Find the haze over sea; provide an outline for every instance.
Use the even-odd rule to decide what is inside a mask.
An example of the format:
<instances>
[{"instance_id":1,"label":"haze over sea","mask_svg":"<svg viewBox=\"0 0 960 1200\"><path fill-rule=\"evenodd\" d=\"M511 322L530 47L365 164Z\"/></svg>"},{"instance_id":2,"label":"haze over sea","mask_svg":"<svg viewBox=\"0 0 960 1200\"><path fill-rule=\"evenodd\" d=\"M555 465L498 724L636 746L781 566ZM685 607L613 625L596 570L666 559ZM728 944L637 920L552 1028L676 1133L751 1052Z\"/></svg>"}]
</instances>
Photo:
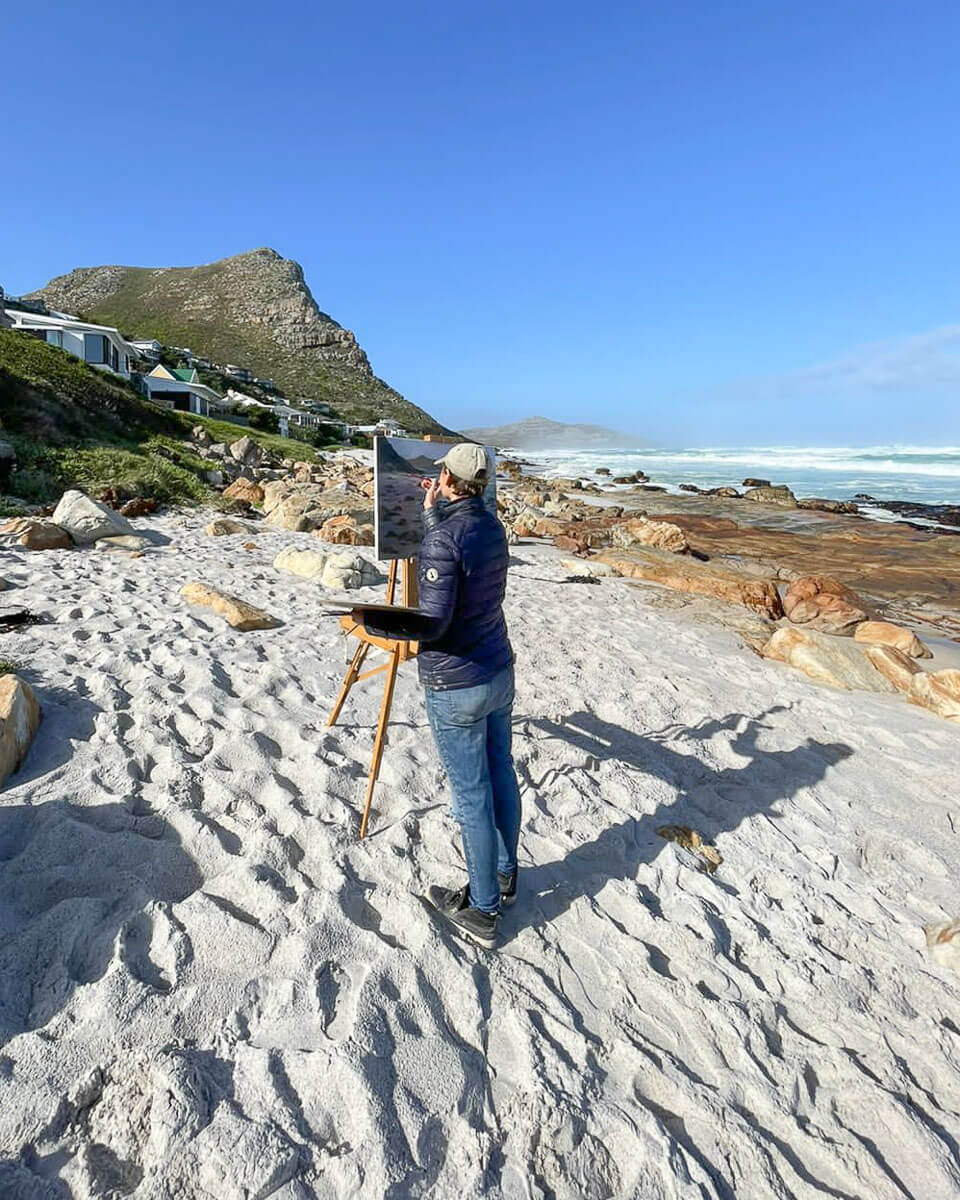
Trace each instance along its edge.
<instances>
[{"instance_id":1,"label":"haze over sea","mask_svg":"<svg viewBox=\"0 0 960 1200\"><path fill-rule=\"evenodd\" d=\"M960 503L960 447L877 446L873 447L782 447L594 449L516 450L512 453L538 464L543 474L566 477L591 474L599 467L608 467L615 476L641 470L649 475L651 483L675 490L684 482L702 487L741 486L746 477L758 477L789 486L798 497L821 497L846 500L864 493L881 500L899 500L935 504Z\"/></svg>"}]
</instances>

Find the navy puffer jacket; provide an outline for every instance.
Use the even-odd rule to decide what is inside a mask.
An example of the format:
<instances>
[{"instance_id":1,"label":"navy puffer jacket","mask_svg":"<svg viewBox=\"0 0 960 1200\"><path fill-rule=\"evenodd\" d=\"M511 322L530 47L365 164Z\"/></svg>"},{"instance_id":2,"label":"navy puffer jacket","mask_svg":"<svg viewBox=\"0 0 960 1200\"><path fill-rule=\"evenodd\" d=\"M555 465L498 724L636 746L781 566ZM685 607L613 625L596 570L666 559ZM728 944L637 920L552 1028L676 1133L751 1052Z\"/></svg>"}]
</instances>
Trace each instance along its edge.
<instances>
[{"instance_id":1,"label":"navy puffer jacket","mask_svg":"<svg viewBox=\"0 0 960 1200\"><path fill-rule=\"evenodd\" d=\"M506 588L508 550L505 533L498 519L485 508L481 497L471 497L423 511L426 533L421 546L418 573L420 598L419 609L428 619L413 630L386 615L368 628L379 636L418 638L421 646L418 658L421 683L427 688L444 690L471 687L488 681L514 662L502 608Z\"/></svg>"}]
</instances>

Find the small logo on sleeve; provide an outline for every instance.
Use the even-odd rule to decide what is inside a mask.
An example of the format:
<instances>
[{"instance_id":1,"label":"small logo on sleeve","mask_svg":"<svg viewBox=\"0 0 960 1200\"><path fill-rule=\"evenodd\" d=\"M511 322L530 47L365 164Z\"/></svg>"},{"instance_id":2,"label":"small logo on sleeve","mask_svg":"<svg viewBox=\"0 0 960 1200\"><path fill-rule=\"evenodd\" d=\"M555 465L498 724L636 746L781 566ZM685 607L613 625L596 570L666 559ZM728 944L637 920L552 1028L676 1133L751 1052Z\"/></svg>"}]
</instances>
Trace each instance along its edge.
<instances>
[{"instance_id":1,"label":"small logo on sleeve","mask_svg":"<svg viewBox=\"0 0 960 1200\"><path fill-rule=\"evenodd\" d=\"M428 582L435 583L439 578L439 573L437 569L432 566L425 571L424 576Z\"/></svg>"}]
</instances>

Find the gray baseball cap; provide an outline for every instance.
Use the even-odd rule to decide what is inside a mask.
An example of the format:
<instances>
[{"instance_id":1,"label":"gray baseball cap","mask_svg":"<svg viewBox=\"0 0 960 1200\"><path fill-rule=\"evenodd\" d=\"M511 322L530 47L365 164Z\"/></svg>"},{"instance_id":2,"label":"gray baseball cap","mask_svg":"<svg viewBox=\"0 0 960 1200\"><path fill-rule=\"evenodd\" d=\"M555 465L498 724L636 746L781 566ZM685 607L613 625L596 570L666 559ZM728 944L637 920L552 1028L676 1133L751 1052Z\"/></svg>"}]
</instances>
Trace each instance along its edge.
<instances>
[{"instance_id":1,"label":"gray baseball cap","mask_svg":"<svg viewBox=\"0 0 960 1200\"><path fill-rule=\"evenodd\" d=\"M489 461L484 447L474 443L460 443L451 448L444 456L435 461L439 465L445 465L454 477L467 482L472 482L487 478L489 470Z\"/></svg>"}]
</instances>

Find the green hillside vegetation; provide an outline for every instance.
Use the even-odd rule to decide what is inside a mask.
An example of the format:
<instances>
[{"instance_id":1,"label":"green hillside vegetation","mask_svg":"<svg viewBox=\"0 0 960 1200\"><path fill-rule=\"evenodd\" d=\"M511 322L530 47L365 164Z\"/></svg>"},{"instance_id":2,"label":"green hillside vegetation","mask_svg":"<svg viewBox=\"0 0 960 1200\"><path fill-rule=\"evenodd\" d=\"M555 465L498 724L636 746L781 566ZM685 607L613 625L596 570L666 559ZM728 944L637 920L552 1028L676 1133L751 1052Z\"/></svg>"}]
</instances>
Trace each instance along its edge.
<instances>
[{"instance_id":1,"label":"green hillside vegetation","mask_svg":"<svg viewBox=\"0 0 960 1200\"><path fill-rule=\"evenodd\" d=\"M248 431L239 425L167 410L146 401L130 384L93 369L59 349L24 334L0 329L0 437L14 446L19 464L12 483L17 498L31 505L56 501L66 488L75 487L94 493L111 486L127 497L150 496L162 502L196 504L220 499L202 477L212 466L183 444L192 426L203 425L216 441L231 443ZM316 458L312 448L300 442L258 432L253 435L263 447L280 456L307 462ZM7 514L17 509L9 498L2 507Z\"/></svg>"},{"instance_id":2,"label":"green hillside vegetation","mask_svg":"<svg viewBox=\"0 0 960 1200\"><path fill-rule=\"evenodd\" d=\"M253 371L258 377L275 379L278 388L287 395L328 402L340 419L359 424L373 423L386 415L399 421L404 427L417 432L446 432L433 418L377 377L344 364L321 360L308 349L289 349L277 344L269 321L245 321L241 327L231 325L228 317L230 296L222 263L164 270L162 279L150 268L125 268L115 282L115 290L84 309L85 319L117 327L130 337L153 337L168 345L190 347L194 352L222 364L232 361ZM185 305L185 296L204 296L203 305ZM245 391L244 384L230 380L231 385Z\"/></svg>"}]
</instances>

